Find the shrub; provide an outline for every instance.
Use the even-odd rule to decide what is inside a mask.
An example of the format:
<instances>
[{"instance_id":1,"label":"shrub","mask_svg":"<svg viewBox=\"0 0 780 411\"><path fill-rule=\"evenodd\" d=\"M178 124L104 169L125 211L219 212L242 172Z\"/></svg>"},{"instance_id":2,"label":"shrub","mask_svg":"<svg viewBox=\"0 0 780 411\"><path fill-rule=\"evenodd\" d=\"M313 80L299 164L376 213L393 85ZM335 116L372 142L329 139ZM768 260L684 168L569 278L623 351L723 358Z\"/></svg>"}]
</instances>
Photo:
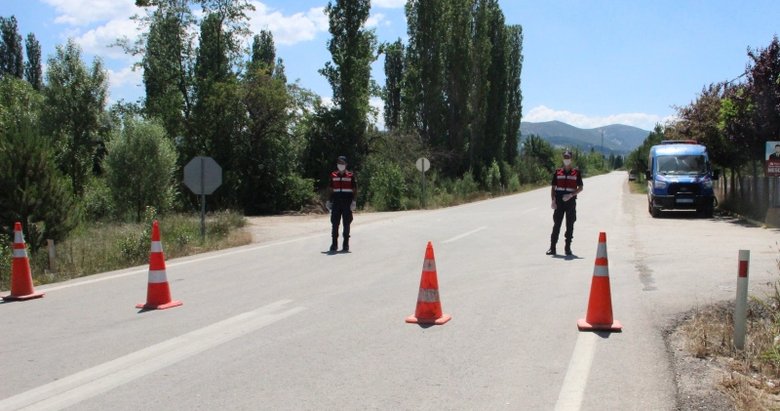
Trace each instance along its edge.
<instances>
[{"instance_id":1,"label":"shrub","mask_svg":"<svg viewBox=\"0 0 780 411\"><path fill-rule=\"evenodd\" d=\"M406 186L401 168L396 164L381 161L373 171L371 177L370 190L370 201L374 208L381 211L386 210L397 210L401 209L402 199Z\"/></svg>"}]
</instances>

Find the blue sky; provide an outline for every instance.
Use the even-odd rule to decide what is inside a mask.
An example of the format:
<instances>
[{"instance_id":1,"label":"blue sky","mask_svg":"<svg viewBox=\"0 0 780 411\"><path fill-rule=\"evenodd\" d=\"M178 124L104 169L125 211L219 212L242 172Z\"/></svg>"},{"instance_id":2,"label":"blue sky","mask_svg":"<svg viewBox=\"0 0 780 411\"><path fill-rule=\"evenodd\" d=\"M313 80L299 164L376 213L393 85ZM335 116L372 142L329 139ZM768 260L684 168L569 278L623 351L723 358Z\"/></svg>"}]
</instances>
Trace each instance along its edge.
<instances>
[{"instance_id":1,"label":"blue sky","mask_svg":"<svg viewBox=\"0 0 780 411\"><path fill-rule=\"evenodd\" d=\"M780 8L775 0L589 0L499 0L508 24L521 24L524 32L522 84L524 121L560 120L582 128L594 128L610 124L627 124L650 130L656 124L672 120L676 112L674 107L688 105L710 83L731 80L743 73L748 63L747 49L765 48L780 31ZM56 45L65 43L70 36L81 46L87 61L98 55L111 72L110 102L121 99L135 101L143 95L140 72L130 70L134 59L109 46L119 36L133 37L138 34L129 16L138 12L133 0L0 0L0 16L16 16L22 37L33 32L41 43L44 61L53 55ZM326 98L331 95L330 87L317 71L329 60L327 20L322 11L328 0L267 0L252 2L255 6L250 25L254 32L268 28L274 33L278 56L284 60L288 77ZM375 29L380 42L407 38L403 8L404 0L373 0L369 26ZM374 77L382 85L384 80L381 59L375 63Z\"/></svg>"}]
</instances>

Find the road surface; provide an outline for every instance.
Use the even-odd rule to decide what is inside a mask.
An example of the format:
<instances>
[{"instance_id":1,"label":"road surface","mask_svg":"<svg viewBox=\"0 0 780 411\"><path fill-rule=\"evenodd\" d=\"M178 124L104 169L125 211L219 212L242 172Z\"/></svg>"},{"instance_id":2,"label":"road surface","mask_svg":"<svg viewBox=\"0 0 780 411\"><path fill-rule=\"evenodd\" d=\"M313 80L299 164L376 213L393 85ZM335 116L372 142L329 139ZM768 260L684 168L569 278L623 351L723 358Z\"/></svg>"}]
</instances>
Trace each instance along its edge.
<instances>
[{"instance_id":1,"label":"road surface","mask_svg":"<svg viewBox=\"0 0 780 411\"><path fill-rule=\"evenodd\" d=\"M735 297L738 250L751 250L750 289L758 296L777 276L778 230L746 226L727 218L698 219L679 213L652 220L643 196L629 193L624 172L585 179L585 190L579 197L572 258L545 256L552 222L548 188L450 208L355 220L350 254L328 255L329 229L306 230L238 248L167 261L167 276L173 298L185 304L168 310L139 312L134 306L146 298L148 265L35 288L47 294L40 300L0 304L0 376L0 410L22 409L123 410L155 409L174 410L441 410L505 409L510 410L673 410L676 404L674 376L661 332L682 311ZM623 325L623 333L578 332L576 322L586 314L599 233L606 232L613 314ZM403 322L415 310L426 242L433 243L442 309L453 318L446 325L423 327Z\"/></svg>"}]
</instances>

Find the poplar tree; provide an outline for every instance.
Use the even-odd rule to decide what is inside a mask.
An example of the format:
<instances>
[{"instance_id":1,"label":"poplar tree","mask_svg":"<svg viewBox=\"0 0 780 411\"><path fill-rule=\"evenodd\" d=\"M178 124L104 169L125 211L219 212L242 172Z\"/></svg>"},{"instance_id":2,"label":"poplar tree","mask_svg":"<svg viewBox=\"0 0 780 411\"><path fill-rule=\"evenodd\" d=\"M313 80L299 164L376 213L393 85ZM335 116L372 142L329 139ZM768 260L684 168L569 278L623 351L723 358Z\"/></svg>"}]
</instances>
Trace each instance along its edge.
<instances>
[{"instance_id":1,"label":"poplar tree","mask_svg":"<svg viewBox=\"0 0 780 411\"><path fill-rule=\"evenodd\" d=\"M444 60L446 24L445 13L448 0L409 0L406 5L406 14L408 26L409 43L407 49L407 60L409 67L405 84L405 101L404 118L405 128L415 130L427 145L439 153L445 148L447 139L445 121L446 111L444 89Z\"/></svg>"},{"instance_id":2,"label":"poplar tree","mask_svg":"<svg viewBox=\"0 0 780 411\"><path fill-rule=\"evenodd\" d=\"M446 78L445 90L447 110L447 131L449 137L447 147L449 151L450 161L445 162L444 169L447 174L453 176L459 176L469 168L466 162L467 150L471 129L469 121L471 117L469 102L471 92L472 72L471 60L473 51L472 38L474 27L474 12L475 0L451 0L447 15L448 28L447 33L445 58Z\"/></svg>"},{"instance_id":3,"label":"poplar tree","mask_svg":"<svg viewBox=\"0 0 780 411\"><path fill-rule=\"evenodd\" d=\"M523 60L522 49L523 34L521 25L513 25L507 27L507 79L506 96L507 104L506 127L505 133L506 139L504 159L511 164L515 164L518 154L518 149L520 134L522 107L521 76Z\"/></svg>"},{"instance_id":4,"label":"poplar tree","mask_svg":"<svg viewBox=\"0 0 780 411\"><path fill-rule=\"evenodd\" d=\"M43 78L41 62L41 49L40 44L33 33L31 33L27 36L25 44L27 57L27 60L24 65L24 77L32 86L37 91L41 91L43 84Z\"/></svg>"},{"instance_id":5,"label":"poplar tree","mask_svg":"<svg viewBox=\"0 0 780 411\"><path fill-rule=\"evenodd\" d=\"M18 32L17 21L14 15L9 18L0 17L0 77L10 76L22 79L24 74L22 39Z\"/></svg>"},{"instance_id":6,"label":"poplar tree","mask_svg":"<svg viewBox=\"0 0 780 411\"><path fill-rule=\"evenodd\" d=\"M371 93L371 65L376 58L377 41L374 31L365 29L365 24L369 16L370 8L370 0L336 0L328 3L325 10L329 20L329 31L332 37L326 44L331 54L331 60L319 71L330 83L333 93L334 111L332 115L336 129L332 130L335 134L335 147L330 148L333 152L325 157L333 158L339 153L346 155L353 166L359 165L367 152L366 130L368 125L369 101Z\"/></svg>"},{"instance_id":7,"label":"poplar tree","mask_svg":"<svg viewBox=\"0 0 780 411\"><path fill-rule=\"evenodd\" d=\"M384 114L385 126L388 131L395 131L400 127L401 111L401 104L402 84L404 73L404 51L405 47L399 38L396 42L389 44L384 47L385 60L384 67L385 75L386 79L384 91Z\"/></svg>"}]
</instances>

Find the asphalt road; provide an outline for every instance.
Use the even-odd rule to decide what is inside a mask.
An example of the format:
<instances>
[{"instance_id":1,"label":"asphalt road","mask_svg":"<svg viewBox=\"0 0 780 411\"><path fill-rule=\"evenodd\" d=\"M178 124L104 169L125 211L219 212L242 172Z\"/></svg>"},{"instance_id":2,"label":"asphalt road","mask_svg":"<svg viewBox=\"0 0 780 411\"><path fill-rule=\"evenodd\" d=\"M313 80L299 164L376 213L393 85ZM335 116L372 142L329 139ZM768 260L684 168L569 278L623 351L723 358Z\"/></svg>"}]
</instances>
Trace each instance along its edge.
<instances>
[{"instance_id":1,"label":"asphalt road","mask_svg":"<svg viewBox=\"0 0 780 411\"><path fill-rule=\"evenodd\" d=\"M675 406L675 382L661 332L681 311L735 297L738 249L751 250L750 287L753 295L763 295L766 284L777 280L778 230L750 227L726 218L698 219L679 212L656 220L648 215L645 197L628 193L625 172L585 179L585 191L579 196L573 258L545 256L552 223L548 188L452 208L407 214L353 226L352 253L329 255L324 252L330 240L323 231L213 253L167 261L167 274L173 298L185 304L168 310L139 312L134 305L145 301L148 275L146 266L35 288L47 294L41 299L0 305L0 409L143 410L365 410L478 410L672 410ZM578 332L576 322L586 314L599 233L606 232L614 319L623 323L623 333ZM403 322L415 309L426 242L433 243L442 309L453 317L446 325L423 327Z\"/></svg>"}]
</instances>

